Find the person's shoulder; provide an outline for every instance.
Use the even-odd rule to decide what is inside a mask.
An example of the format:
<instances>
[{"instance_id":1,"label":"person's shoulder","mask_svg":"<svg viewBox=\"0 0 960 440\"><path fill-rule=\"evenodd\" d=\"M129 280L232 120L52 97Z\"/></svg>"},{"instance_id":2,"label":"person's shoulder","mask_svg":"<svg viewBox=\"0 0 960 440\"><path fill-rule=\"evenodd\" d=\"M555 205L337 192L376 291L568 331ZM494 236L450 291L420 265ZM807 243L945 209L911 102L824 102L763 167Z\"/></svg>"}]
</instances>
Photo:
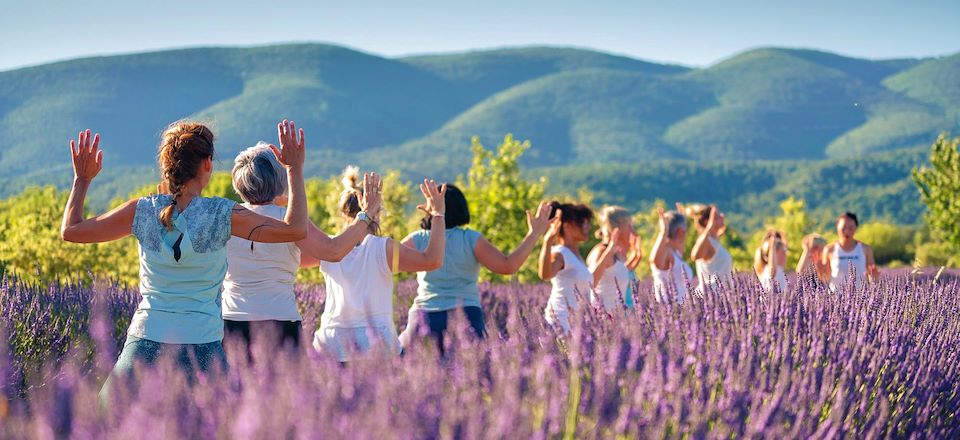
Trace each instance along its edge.
<instances>
[{"instance_id":1,"label":"person's shoulder","mask_svg":"<svg viewBox=\"0 0 960 440\"><path fill-rule=\"evenodd\" d=\"M164 207L170 205L172 199L171 195L167 194L148 194L150 195L143 196L138 199L137 204L138 206L142 205L149 206L159 206Z\"/></svg>"}]
</instances>

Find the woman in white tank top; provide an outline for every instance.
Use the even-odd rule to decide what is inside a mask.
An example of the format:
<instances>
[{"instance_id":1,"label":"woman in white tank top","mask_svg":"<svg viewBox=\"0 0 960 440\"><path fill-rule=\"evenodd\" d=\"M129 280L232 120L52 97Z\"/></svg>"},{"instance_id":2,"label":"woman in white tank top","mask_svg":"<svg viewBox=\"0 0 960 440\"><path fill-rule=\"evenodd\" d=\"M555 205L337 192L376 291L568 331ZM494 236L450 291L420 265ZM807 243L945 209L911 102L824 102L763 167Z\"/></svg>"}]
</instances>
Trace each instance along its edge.
<instances>
[{"instance_id":1,"label":"woman in white tank top","mask_svg":"<svg viewBox=\"0 0 960 440\"><path fill-rule=\"evenodd\" d=\"M539 274L542 279L551 281L551 293L544 311L546 321L566 334L571 331L571 315L579 309L579 297L587 298L590 294L593 282L593 276L579 253L579 245L587 239L590 230L593 213L586 205L563 204L552 201L550 218L554 220L545 236L545 242L539 258Z\"/></svg>"},{"instance_id":2,"label":"woman in white tank top","mask_svg":"<svg viewBox=\"0 0 960 440\"><path fill-rule=\"evenodd\" d=\"M787 261L787 247L782 232L770 229L766 232L760 247L755 251L754 268L757 276L764 291L768 293L783 293L787 291L788 286L785 274L785 265Z\"/></svg>"},{"instance_id":3,"label":"woman in white tank top","mask_svg":"<svg viewBox=\"0 0 960 440\"><path fill-rule=\"evenodd\" d=\"M687 211L688 216L692 217L699 232L697 240L691 252L691 257L694 261L697 270L698 284L696 291L702 294L706 294L708 289L716 287L718 283L728 284L732 280L733 270L733 260L731 255L719 241L719 237L725 233L726 228L724 215L715 206L693 205Z\"/></svg>"},{"instance_id":4,"label":"woman in white tank top","mask_svg":"<svg viewBox=\"0 0 960 440\"><path fill-rule=\"evenodd\" d=\"M270 346L300 346L301 318L297 306L293 288L297 271L301 263L301 247L310 244L308 251L315 258L338 261L363 239L368 231L365 222L355 222L340 235L330 238L312 224L308 227L308 239L295 243L255 243L245 238L233 237L226 243L228 266L223 284L222 307L226 340L238 339L248 346L261 333L279 337L278 343ZM255 146L244 150L236 158L232 173L232 185L237 194L244 200L243 207L262 216L282 220L286 215L288 185L285 171L268 144L261 142ZM371 212L379 211L380 197L375 192L360 202L363 207ZM378 177L374 173L368 177L367 185L379 185Z\"/></svg>"},{"instance_id":5,"label":"woman in white tank top","mask_svg":"<svg viewBox=\"0 0 960 440\"><path fill-rule=\"evenodd\" d=\"M587 262L593 275L594 287L590 299L592 304L609 312L626 307L629 293L630 273L634 271L642 259L642 253L639 247L640 241L634 232L633 221L629 212L622 207L608 206L602 209L600 214L598 235L601 240L588 255Z\"/></svg>"},{"instance_id":6,"label":"woman in white tank top","mask_svg":"<svg viewBox=\"0 0 960 440\"><path fill-rule=\"evenodd\" d=\"M444 202L445 186L439 190L434 180L426 180L419 186L427 202L417 207L432 215L430 241L424 251L405 246L390 238L371 235L338 262L318 262L326 283L326 301L320 325L314 334L313 347L319 351L329 354L342 362L354 359L356 355L378 348L389 354L400 354L401 348L393 318L393 272L411 272L435 270L442 266L445 241ZM358 200L365 194L357 187L358 169L351 167L345 171L344 183L346 187L339 204L342 214L351 222L360 212ZM370 225L374 234L378 228L375 218Z\"/></svg>"},{"instance_id":7,"label":"woman in white tank top","mask_svg":"<svg viewBox=\"0 0 960 440\"><path fill-rule=\"evenodd\" d=\"M681 212L681 207L677 203L677 210L664 213L663 208L658 208L659 220L659 231L650 254L650 264L653 281L653 288L656 302L667 302L674 301L681 304L685 301L688 293L688 284L693 278L693 273L691 267L682 259L682 252L685 245L687 229L686 218Z\"/></svg>"},{"instance_id":8,"label":"woman in white tank top","mask_svg":"<svg viewBox=\"0 0 960 440\"><path fill-rule=\"evenodd\" d=\"M868 276L876 280L879 274L876 266L872 249L868 244L857 241L854 237L859 224L856 214L846 212L839 217L837 223L838 240L833 244L827 247L823 255L824 263L830 266L830 287L832 291L837 292L849 287L856 288L864 285Z\"/></svg>"}]
</instances>

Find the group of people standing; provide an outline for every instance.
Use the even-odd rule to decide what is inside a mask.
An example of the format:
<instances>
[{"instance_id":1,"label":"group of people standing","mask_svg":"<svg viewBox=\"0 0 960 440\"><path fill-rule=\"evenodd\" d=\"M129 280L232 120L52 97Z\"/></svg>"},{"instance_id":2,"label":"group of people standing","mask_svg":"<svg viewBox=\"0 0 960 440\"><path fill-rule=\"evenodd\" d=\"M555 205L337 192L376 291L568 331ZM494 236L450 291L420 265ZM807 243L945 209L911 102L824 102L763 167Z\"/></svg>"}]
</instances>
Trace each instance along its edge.
<instances>
[{"instance_id":1,"label":"group of people standing","mask_svg":"<svg viewBox=\"0 0 960 440\"><path fill-rule=\"evenodd\" d=\"M506 276L517 272L543 237L544 243L538 259L539 277L552 283L543 318L561 333L569 332L582 295L594 306L611 312L633 307L634 271L644 261L640 237L635 233L630 212L617 206L600 210L596 244L584 259L579 251L593 228L594 212L584 204L545 202L527 214L528 233L509 254L503 252L470 226L470 210L465 196L457 186L424 179L421 228L399 241L379 234L382 182L375 173L362 174L352 166L344 172L339 208L345 227L336 235L328 235L308 219L304 181L305 135L291 120L277 124L279 147L264 142L241 152L234 161L232 185L244 203L201 195L213 172L214 136L208 126L188 121L175 122L164 131L157 155L162 179L157 194L131 200L104 214L85 219L83 208L86 192L104 164L98 135L86 130L70 143L75 177L61 226L62 239L82 243L106 242L134 234L139 244L141 302L134 315L113 375L130 375L136 362L153 363L161 356L173 356L187 372L228 366L222 343L225 336L249 343L259 338L278 337L276 344L299 348L302 324L293 291L297 269L319 267L326 282L326 303L311 345L344 363L374 349L398 355L421 335L429 335L443 353L450 312L462 311L478 339L487 335L477 282L481 267ZM648 256L656 301L684 302L690 290L702 295L731 279L734 272L732 257L719 240L726 228L723 215L715 206L695 205L684 210L679 204L676 211L659 211L659 232ZM857 217L846 212L838 221L839 240L829 246L820 236L805 236L798 274L838 288L842 283L877 275L870 247L854 239ZM755 254L755 269L761 283L768 291L786 291L786 239L780 231L769 231ZM393 275L399 272L417 273L418 289L404 331L398 332L393 320ZM697 269L695 288L693 270L684 260L688 215L699 233L690 255Z\"/></svg>"}]
</instances>

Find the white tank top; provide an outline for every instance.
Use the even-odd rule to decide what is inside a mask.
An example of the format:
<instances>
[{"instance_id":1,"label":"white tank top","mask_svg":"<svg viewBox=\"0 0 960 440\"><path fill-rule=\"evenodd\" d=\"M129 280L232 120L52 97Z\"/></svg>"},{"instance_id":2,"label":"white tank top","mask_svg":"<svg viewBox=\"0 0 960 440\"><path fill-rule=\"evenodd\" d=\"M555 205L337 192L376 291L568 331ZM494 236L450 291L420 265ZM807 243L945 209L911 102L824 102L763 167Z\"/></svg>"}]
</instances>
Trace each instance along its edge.
<instances>
[{"instance_id":1,"label":"white tank top","mask_svg":"<svg viewBox=\"0 0 960 440\"><path fill-rule=\"evenodd\" d=\"M699 259L694 262L697 269L698 285L697 290L702 293L706 291L706 287L713 287L719 282L728 283L733 273L733 260L731 254L722 245L717 238L710 236L707 239L715 250L713 257L709 260Z\"/></svg>"},{"instance_id":2,"label":"white tank top","mask_svg":"<svg viewBox=\"0 0 960 440\"><path fill-rule=\"evenodd\" d=\"M300 262L301 252L295 243L255 243L239 237L231 237L226 245L228 267L223 283L222 304L222 317L227 320L244 321L278 320L283 321L300 321L301 317L297 308L293 288ZM287 210L283 207L272 205L257 205L243 204L246 208L258 214L277 219L283 219Z\"/></svg>"},{"instance_id":3,"label":"white tank top","mask_svg":"<svg viewBox=\"0 0 960 440\"><path fill-rule=\"evenodd\" d=\"M321 261L320 268L325 277L326 285L326 298L324 311L321 318L320 329L335 328L389 327L395 329L393 318L393 279L386 257L386 246L388 238L368 235L361 244L352 250L339 263Z\"/></svg>"},{"instance_id":4,"label":"white tank top","mask_svg":"<svg viewBox=\"0 0 960 440\"><path fill-rule=\"evenodd\" d=\"M830 262L831 268L831 289L836 290L844 286L848 281L852 277L856 285L862 285L866 275L866 258L861 244L859 241L851 252L845 252L837 241L834 245L834 247Z\"/></svg>"},{"instance_id":5,"label":"white tank top","mask_svg":"<svg viewBox=\"0 0 960 440\"><path fill-rule=\"evenodd\" d=\"M694 275L692 270L688 264L684 261L678 251L673 250L673 256L674 260L671 268L667 270L660 270L655 264L651 263L651 269L655 298L657 302L666 302L670 291L675 291L675 301L682 304L688 292L687 285L687 280L691 280Z\"/></svg>"},{"instance_id":6,"label":"white tank top","mask_svg":"<svg viewBox=\"0 0 960 440\"><path fill-rule=\"evenodd\" d=\"M551 250L563 255L564 266L551 280L551 292L548 302L548 308L555 313L565 313L569 310L576 310L578 306L577 294L589 297L593 280L592 274L579 255L574 254L570 249L562 245L554 245Z\"/></svg>"},{"instance_id":7,"label":"white tank top","mask_svg":"<svg viewBox=\"0 0 960 440\"><path fill-rule=\"evenodd\" d=\"M594 305L601 304L605 310L610 311L623 307L621 301L625 301L628 294L627 290L629 286L629 271L623 261L617 258L612 265L605 270L594 290L591 296L591 301Z\"/></svg>"},{"instance_id":8,"label":"white tank top","mask_svg":"<svg viewBox=\"0 0 960 440\"><path fill-rule=\"evenodd\" d=\"M788 285L786 277L783 268L776 267L772 264L768 264L759 276L759 280L764 290L768 293L786 293Z\"/></svg>"}]
</instances>

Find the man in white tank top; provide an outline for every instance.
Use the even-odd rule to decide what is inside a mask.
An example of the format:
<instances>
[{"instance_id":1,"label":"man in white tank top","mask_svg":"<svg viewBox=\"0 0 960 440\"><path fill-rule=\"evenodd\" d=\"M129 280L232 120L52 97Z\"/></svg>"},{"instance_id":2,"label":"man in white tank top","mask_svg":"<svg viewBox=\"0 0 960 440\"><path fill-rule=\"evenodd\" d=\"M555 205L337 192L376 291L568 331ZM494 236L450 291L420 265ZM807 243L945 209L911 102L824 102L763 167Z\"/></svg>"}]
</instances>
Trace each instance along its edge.
<instances>
[{"instance_id":1,"label":"man in white tank top","mask_svg":"<svg viewBox=\"0 0 960 440\"><path fill-rule=\"evenodd\" d=\"M876 267L873 252L870 246L855 239L854 236L859 225L857 216L851 212L846 212L838 217L837 224L838 240L833 244L826 247L823 254L823 263L830 266L831 274L830 286L832 291L839 291L847 286L848 282L854 282L853 288L863 285L868 276L875 281L878 277L879 272Z\"/></svg>"}]
</instances>

